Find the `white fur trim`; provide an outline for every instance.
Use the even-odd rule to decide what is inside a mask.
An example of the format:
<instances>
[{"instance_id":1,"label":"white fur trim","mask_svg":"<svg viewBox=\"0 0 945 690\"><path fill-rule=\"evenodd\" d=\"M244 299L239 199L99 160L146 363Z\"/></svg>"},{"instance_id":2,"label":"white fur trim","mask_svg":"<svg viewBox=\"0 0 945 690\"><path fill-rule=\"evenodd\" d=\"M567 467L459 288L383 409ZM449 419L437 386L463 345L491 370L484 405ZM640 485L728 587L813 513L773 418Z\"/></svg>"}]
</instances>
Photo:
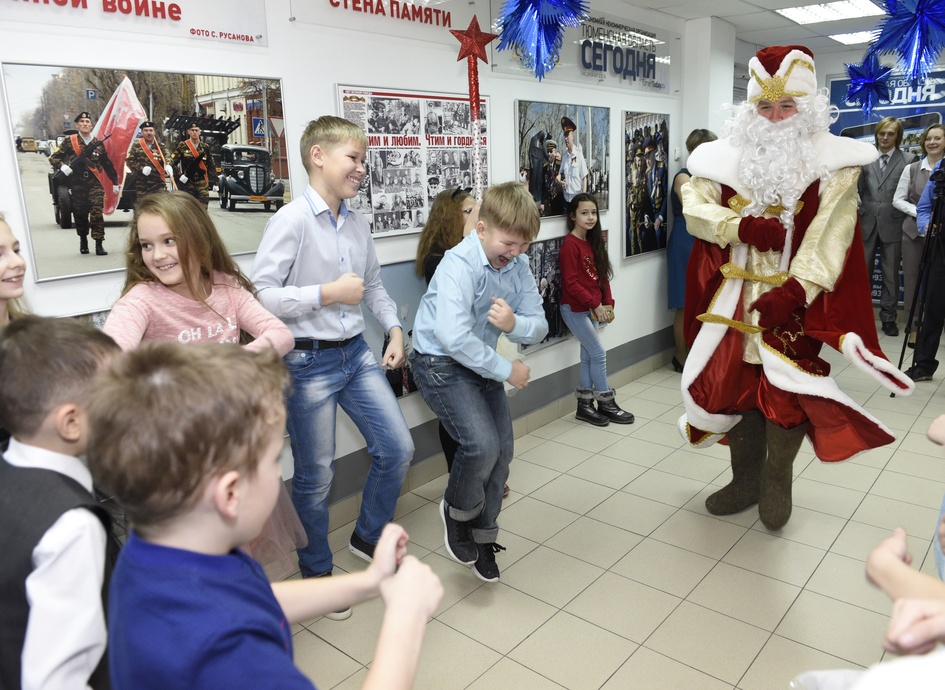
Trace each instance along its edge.
<instances>
[{"instance_id":1,"label":"white fur trim","mask_svg":"<svg viewBox=\"0 0 945 690\"><path fill-rule=\"evenodd\" d=\"M864 409L840 389L835 380L828 376L814 376L802 369L788 363L762 343L760 350L763 368L767 378L775 387L788 392L821 398L832 401L851 409L862 415L894 439L896 435L880 421Z\"/></svg>"},{"instance_id":2,"label":"white fur trim","mask_svg":"<svg viewBox=\"0 0 945 690\"><path fill-rule=\"evenodd\" d=\"M684 414L677 420L677 428L682 436L692 447L700 449L710 447L724 438L726 434L707 434L701 442L693 443L688 435L688 416ZM736 418L740 421L741 415Z\"/></svg>"},{"instance_id":3,"label":"white fur trim","mask_svg":"<svg viewBox=\"0 0 945 690\"><path fill-rule=\"evenodd\" d=\"M915 386L914 382L887 360L875 356L865 347L859 335L851 332L846 334L843 339L841 351L845 358L860 370L868 374L892 392L902 396L909 396L914 392ZM902 385L898 386L889 379L893 379Z\"/></svg>"},{"instance_id":4,"label":"white fur trim","mask_svg":"<svg viewBox=\"0 0 945 690\"><path fill-rule=\"evenodd\" d=\"M700 145L690 156L687 161L687 168L692 176L709 179L731 187L741 196L751 199L750 191L743 187L739 180L740 163L743 149L732 145L730 137ZM818 153L820 161L830 172L853 166L858 167L869 164L878 159L878 151L874 145L847 137L840 137L827 132L816 132L811 137L814 148Z\"/></svg>"},{"instance_id":5,"label":"white fur trim","mask_svg":"<svg viewBox=\"0 0 945 690\"><path fill-rule=\"evenodd\" d=\"M688 389L705 368L729 329L726 324L703 323L690 349L681 378L681 390L688 422L699 429L721 435L707 445L711 445L741 420L741 415L728 415L711 413L697 405ZM710 312L731 319L742 297L743 279L725 279ZM744 269L748 256L748 244L732 245L730 258L730 262ZM688 435L684 426L679 429L685 440L689 441Z\"/></svg>"}]
</instances>

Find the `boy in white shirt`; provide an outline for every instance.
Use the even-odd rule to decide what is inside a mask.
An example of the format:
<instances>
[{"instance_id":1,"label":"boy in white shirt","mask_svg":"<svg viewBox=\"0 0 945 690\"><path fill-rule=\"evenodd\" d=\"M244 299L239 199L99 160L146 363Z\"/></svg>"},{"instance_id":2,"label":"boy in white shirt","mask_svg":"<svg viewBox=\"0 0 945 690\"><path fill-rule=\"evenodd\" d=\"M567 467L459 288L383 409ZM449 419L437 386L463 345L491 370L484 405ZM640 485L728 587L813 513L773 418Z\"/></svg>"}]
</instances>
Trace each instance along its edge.
<instances>
[{"instance_id":1,"label":"boy in white shirt","mask_svg":"<svg viewBox=\"0 0 945 690\"><path fill-rule=\"evenodd\" d=\"M108 336L76 320L25 316L12 321L0 334L0 422L13 436L0 464L0 561L0 673L0 688L110 688L105 654L106 636L103 597L114 554L107 555L109 516L93 497L90 471L79 457L85 453L88 440L84 406L97 372L120 350Z\"/></svg>"}]
</instances>

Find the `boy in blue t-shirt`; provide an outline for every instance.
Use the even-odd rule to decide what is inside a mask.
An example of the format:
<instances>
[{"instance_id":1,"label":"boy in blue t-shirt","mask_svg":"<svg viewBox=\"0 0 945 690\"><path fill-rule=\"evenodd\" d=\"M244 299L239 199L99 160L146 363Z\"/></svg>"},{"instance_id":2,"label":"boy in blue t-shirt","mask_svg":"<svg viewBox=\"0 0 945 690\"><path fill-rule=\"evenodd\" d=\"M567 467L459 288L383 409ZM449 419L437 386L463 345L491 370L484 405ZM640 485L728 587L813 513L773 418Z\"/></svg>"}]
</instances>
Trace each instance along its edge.
<instances>
[{"instance_id":1,"label":"boy in blue t-shirt","mask_svg":"<svg viewBox=\"0 0 945 690\"><path fill-rule=\"evenodd\" d=\"M117 498L134 527L114 570L109 597L110 667L115 690L313 688L312 684L293 663L291 625L380 595L386 607L376 654L365 682L406 689L413 681L426 624L441 599L442 585L429 568L405 553L407 536L401 526L387 525L376 547L373 562L366 571L338 577L269 583L260 565L238 548L257 536L275 506L282 477L279 459L284 443L286 370L274 350L254 354L236 345L197 348L165 343L147 343L119 357L100 379L89 405L92 474Z\"/></svg>"},{"instance_id":2,"label":"boy in blue t-shirt","mask_svg":"<svg viewBox=\"0 0 945 690\"><path fill-rule=\"evenodd\" d=\"M520 359L510 361L496 353L497 338L503 333L513 342L530 344L542 341L548 330L541 299L525 252L540 230L540 217L525 184L512 182L494 186L485 193L475 231L445 254L419 306L415 322L411 363L418 389L458 445L441 509L447 552L458 562L472 566L476 576L489 583L500 579L494 553L504 549L496 543L498 514L513 452L512 420L503 384L506 380L518 390L527 386L530 370Z\"/></svg>"}]
</instances>

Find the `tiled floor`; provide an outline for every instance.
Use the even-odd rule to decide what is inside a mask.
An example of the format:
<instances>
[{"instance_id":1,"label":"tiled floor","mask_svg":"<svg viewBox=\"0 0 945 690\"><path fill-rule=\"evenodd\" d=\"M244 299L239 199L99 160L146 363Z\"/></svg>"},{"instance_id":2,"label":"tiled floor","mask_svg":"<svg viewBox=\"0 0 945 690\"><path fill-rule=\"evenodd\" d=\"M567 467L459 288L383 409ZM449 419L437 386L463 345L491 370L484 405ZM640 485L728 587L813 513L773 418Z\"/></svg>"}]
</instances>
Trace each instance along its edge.
<instances>
[{"instance_id":1,"label":"tiled floor","mask_svg":"<svg viewBox=\"0 0 945 690\"><path fill-rule=\"evenodd\" d=\"M699 451L686 448L674 425L681 412L678 376L668 366L619 389L618 401L638 417L635 425L598 428L575 422L572 413L517 440L509 484L513 488L500 517L501 583L487 586L445 555L437 506L445 485L445 475L401 497L397 519L411 534L411 551L438 572L446 589L443 601L427 632L416 688L429 689L718 689L783 689L798 672L821 668L861 668L880 660L890 604L864 577L864 562L871 548L897 525L906 528L917 567L934 574L930 543L945 486L944 452L924 437L930 421L945 410L945 392L936 381L919 383L912 398L893 398L831 351L825 353L842 388L897 433L896 442L839 464L821 464L806 441L795 463L794 514L781 532L769 533L759 522L756 508L721 520L706 513L703 500L730 477L725 447ZM358 607L344 623L320 618L295 629L296 663L322 688L359 689L372 655L383 606L375 601ZM332 532L336 569L360 569L364 565L344 548L353 525L345 524ZM901 339L881 339L891 359L897 360Z\"/></svg>"}]
</instances>

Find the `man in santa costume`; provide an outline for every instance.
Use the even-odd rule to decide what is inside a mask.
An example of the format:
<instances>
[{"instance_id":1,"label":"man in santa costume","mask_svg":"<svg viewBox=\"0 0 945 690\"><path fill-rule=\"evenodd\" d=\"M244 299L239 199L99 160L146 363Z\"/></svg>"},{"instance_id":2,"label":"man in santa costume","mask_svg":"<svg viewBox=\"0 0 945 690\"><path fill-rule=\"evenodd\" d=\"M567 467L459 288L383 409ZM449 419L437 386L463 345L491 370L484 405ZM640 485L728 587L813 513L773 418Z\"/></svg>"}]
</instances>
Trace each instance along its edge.
<instances>
[{"instance_id":1,"label":"man in santa costume","mask_svg":"<svg viewBox=\"0 0 945 690\"><path fill-rule=\"evenodd\" d=\"M842 352L847 359L901 396L913 392L913 383L887 361L877 342L857 211L857 180L861 167L877 159L876 147L827 132L836 114L823 89L818 91L812 52L801 45L763 48L749 63L748 102L736 107L725 138L699 146L688 159L691 181L682 189L688 231L697 238L688 268L686 304L687 341L691 349L681 379L686 413L680 420L680 430L690 443L701 448L720 440L729 444L733 476L731 483L705 500L708 512L717 515L733 514L758 503L761 520L769 530L781 529L791 516L792 463L806 434L821 461L838 461L894 440L893 433L840 390L819 353L824 342Z\"/></svg>"}]
</instances>

